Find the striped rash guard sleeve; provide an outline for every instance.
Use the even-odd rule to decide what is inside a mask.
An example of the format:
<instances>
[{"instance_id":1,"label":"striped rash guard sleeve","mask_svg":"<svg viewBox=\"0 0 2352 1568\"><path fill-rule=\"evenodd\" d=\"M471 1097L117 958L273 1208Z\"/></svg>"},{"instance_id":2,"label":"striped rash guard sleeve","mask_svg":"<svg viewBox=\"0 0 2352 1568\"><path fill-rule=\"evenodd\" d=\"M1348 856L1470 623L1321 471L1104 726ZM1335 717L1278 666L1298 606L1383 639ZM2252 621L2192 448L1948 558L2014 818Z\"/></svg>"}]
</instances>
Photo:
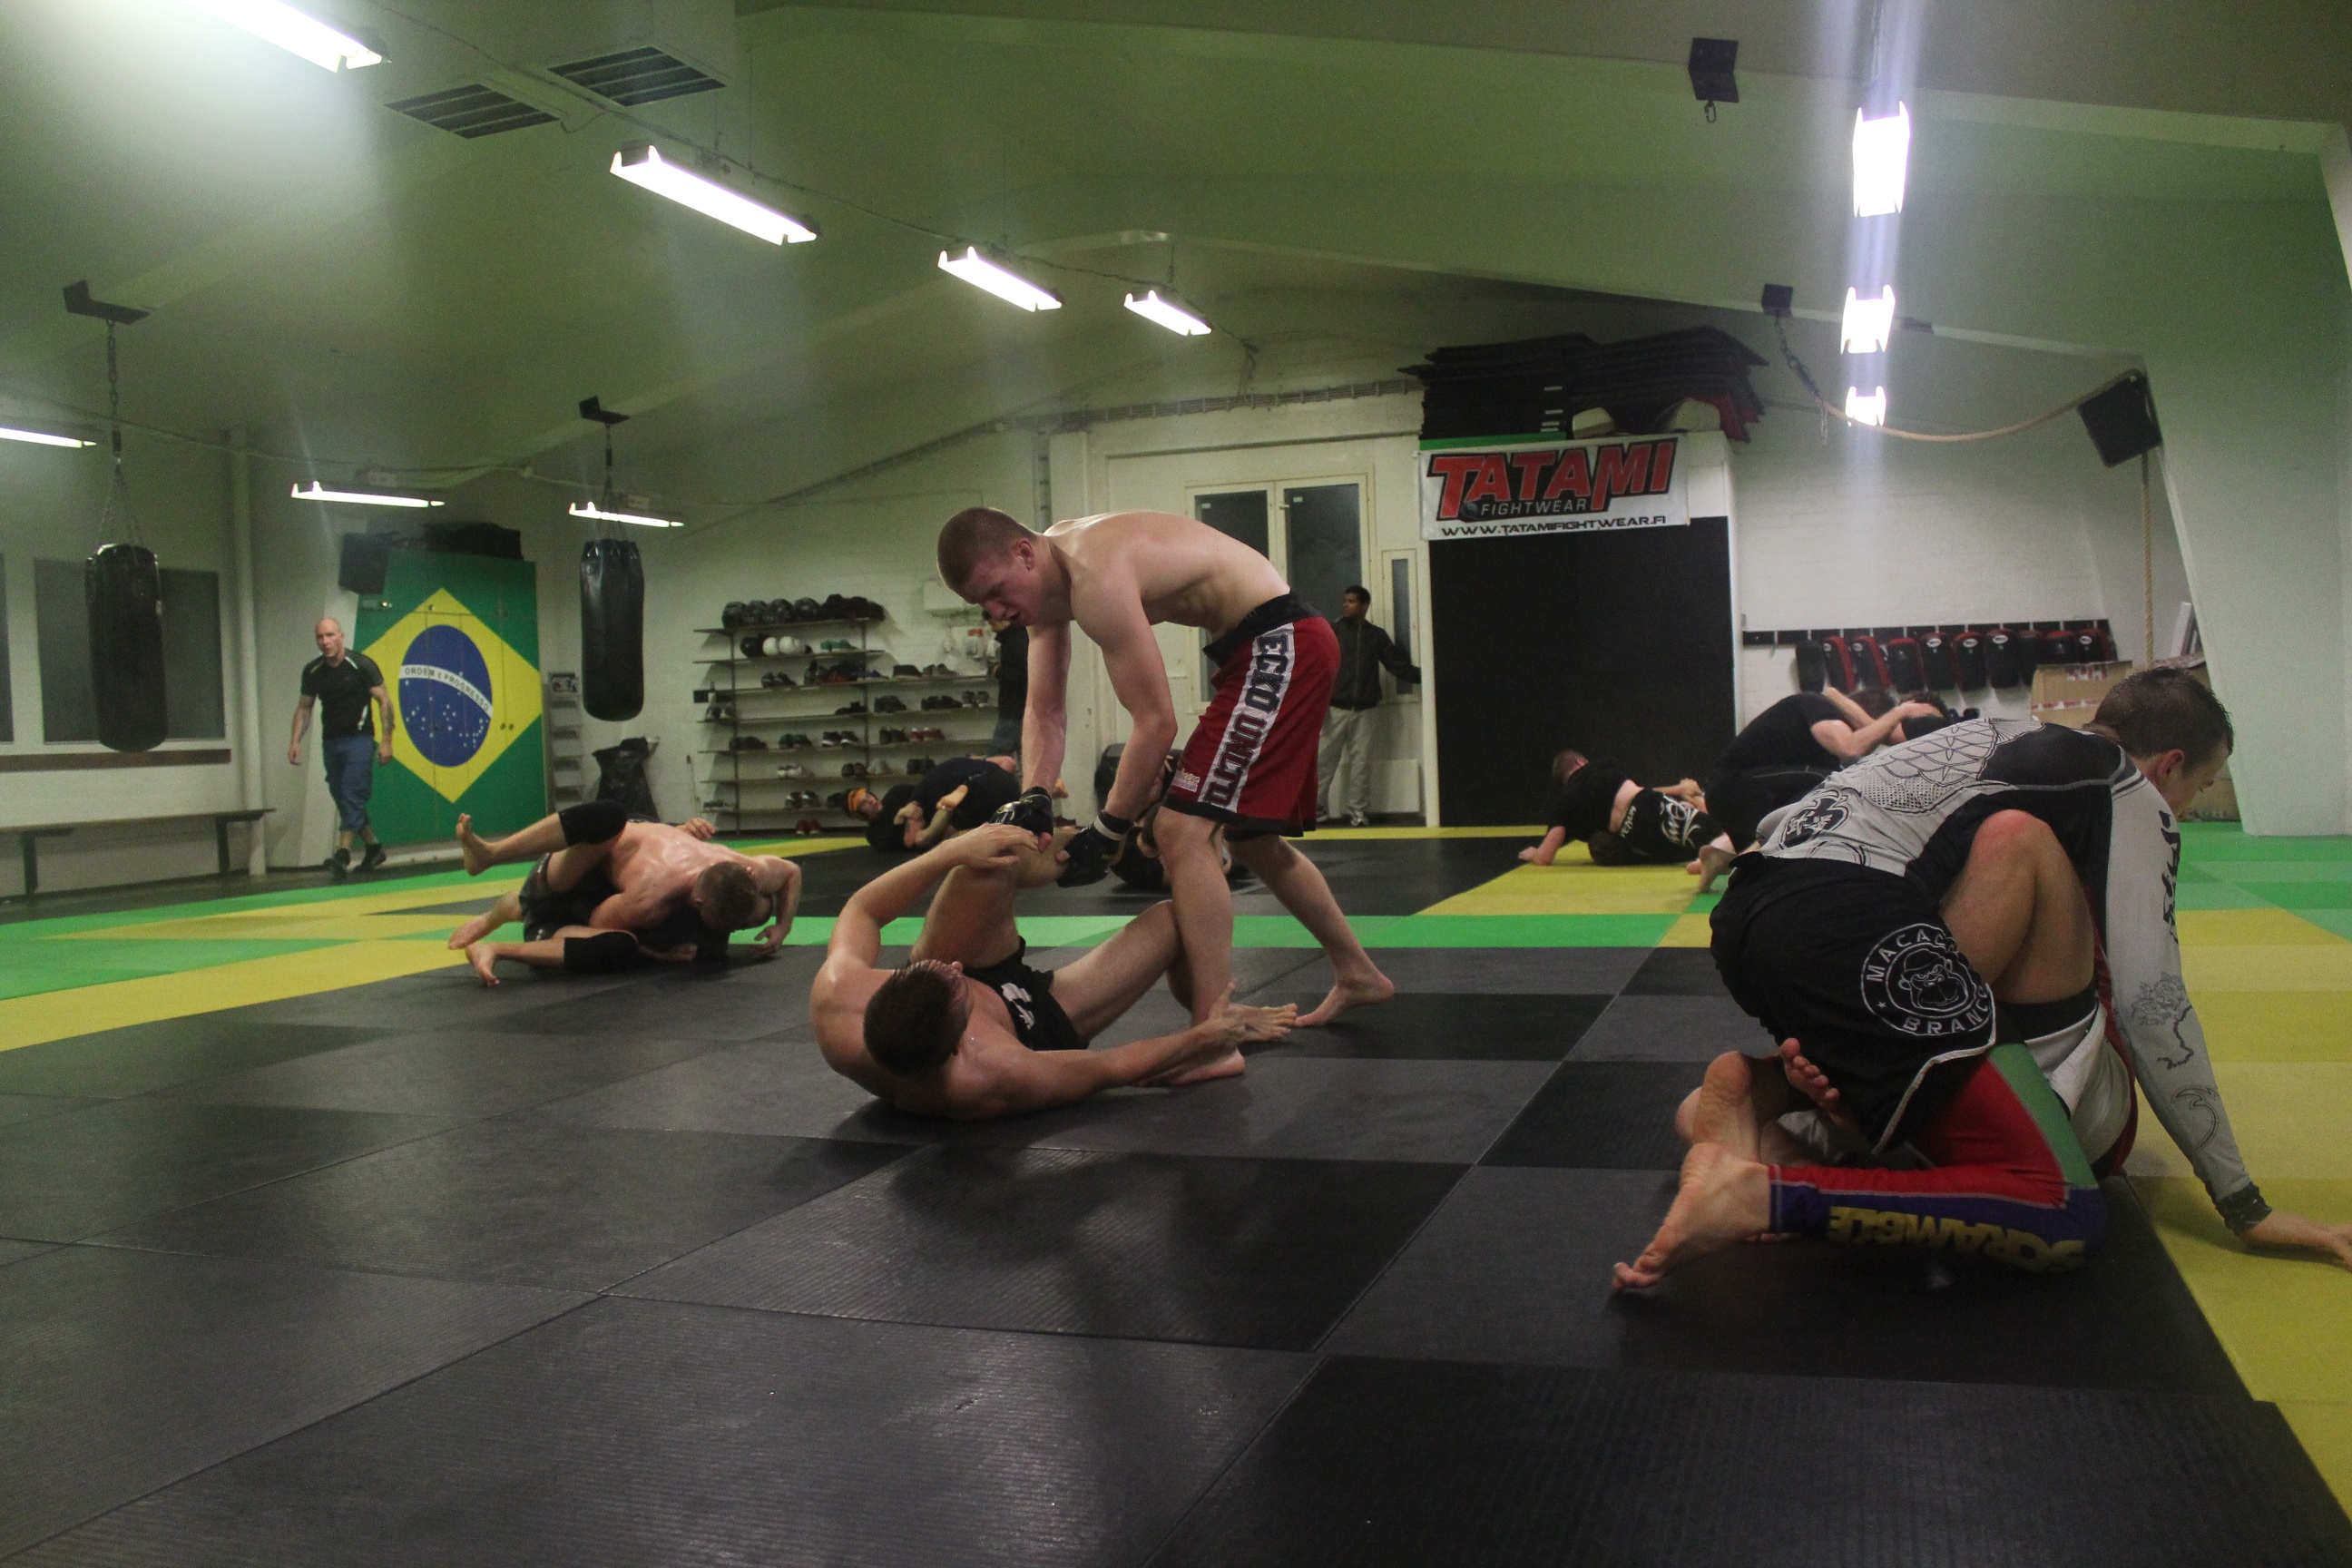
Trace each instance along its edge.
<instances>
[{"instance_id":1,"label":"striped rash guard sleeve","mask_svg":"<svg viewBox=\"0 0 2352 1568\"><path fill-rule=\"evenodd\" d=\"M2181 837L2158 791L2132 767L2115 784L2102 915L2115 1019L2137 1079L2155 1115L2189 1160L2225 1222L2241 1233L2271 1213L2245 1168L2216 1081L2203 1032L2183 979L2174 910Z\"/></svg>"}]
</instances>

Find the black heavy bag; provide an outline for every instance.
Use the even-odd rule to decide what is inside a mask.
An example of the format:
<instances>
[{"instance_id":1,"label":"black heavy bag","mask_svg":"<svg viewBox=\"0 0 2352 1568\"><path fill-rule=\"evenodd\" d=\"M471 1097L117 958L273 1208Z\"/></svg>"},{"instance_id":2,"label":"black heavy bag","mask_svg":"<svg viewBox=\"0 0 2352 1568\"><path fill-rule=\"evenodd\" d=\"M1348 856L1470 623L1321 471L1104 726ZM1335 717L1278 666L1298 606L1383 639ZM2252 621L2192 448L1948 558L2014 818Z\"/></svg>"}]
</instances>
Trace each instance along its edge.
<instances>
[{"instance_id":1,"label":"black heavy bag","mask_svg":"<svg viewBox=\"0 0 2352 1568\"><path fill-rule=\"evenodd\" d=\"M1989 679L1992 687L2011 689L2021 683L2022 675L2014 636L2005 627L1997 627L1982 634Z\"/></svg>"},{"instance_id":2,"label":"black heavy bag","mask_svg":"<svg viewBox=\"0 0 2352 1568\"><path fill-rule=\"evenodd\" d=\"M136 543L102 545L85 563L85 591L98 737L103 745L121 752L151 751L166 738L167 717L160 572L153 552Z\"/></svg>"},{"instance_id":3,"label":"black heavy bag","mask_svg":"<svg viewBox=\"0 0 2352 1568\"><path fill-rule=\"evenodd\" d=\"M1959 689L1977 690L1988 687L1989 679L1983 634L1968 630L1954 637L1951 641Z\"/></svg>"},{"instance_id":4,"label":"black heavy bag","mask_svg":"<svg viewBox=\"0 0 2352 1568\"><path fill-rule=\"evenodd\" d=\"M1942 632L1930 632L1918 638L1925 679L1925 689L1941 691L1958 689L1949 638Z\"/></svg>"},{"instance_id":5,"label":"black heavy bag","mask_svg":"<svg viewBox=\"0 0 2352 1568\"><path fill-rule=\"evenodd\" d=\"M2043 647L2041 634L2028 626L2015 626L2005 628L2011 637L2018 666L2021 684L2032 685L2035 671L2043 658Z\"/></svg>"},{"instance_id":6,"label":"black heavy bag","mask_svg":"<svg viewBox=\"0 0 2352 1568\"><path fill-rule=\"evenodd\" d=\"M644 707L643 645L644 577L638 549L634 541L593 538L583 545L581 565L582 703L589 715L603 721L624 721L635 717Z\"/></svg>"},{"instance_id":7,"label":"black heavy bag","mask_svg":"<svg viewBox=\"0 0 2352 1568\"><path fill-rule=\"evenodd\" d=\"M1884 647L1894 692L1903 693L1929 689L1918 640L1913 637L1904 637L1888 640Z\"/></svg>"},{"instance_id":8,"label":"black heavy bag","mask_svg":"<svg viewBox=\"0 0 2352 1568\"><path fill-rule=\"evenodd\" d=\"M650 786L649 767L653 745L642 737L627 737L614 746L599 749L593 754L600 767L596 800L619 802L632 819L652 821L660 819Z\"/></svg>"},{"instance_id":9,"label":"black heavy bag","mask_svg":"<svg viewBox=\"0 0 2352 1568\"><path fill-rule=\"evenodd\" d=\"M1795 675L1800 691L1816 693L1822 691L1827 680L1828 653L1826 646L1819 639L1808 639L1796 645L1794 657Z\"/></svg>"}]
</instances>

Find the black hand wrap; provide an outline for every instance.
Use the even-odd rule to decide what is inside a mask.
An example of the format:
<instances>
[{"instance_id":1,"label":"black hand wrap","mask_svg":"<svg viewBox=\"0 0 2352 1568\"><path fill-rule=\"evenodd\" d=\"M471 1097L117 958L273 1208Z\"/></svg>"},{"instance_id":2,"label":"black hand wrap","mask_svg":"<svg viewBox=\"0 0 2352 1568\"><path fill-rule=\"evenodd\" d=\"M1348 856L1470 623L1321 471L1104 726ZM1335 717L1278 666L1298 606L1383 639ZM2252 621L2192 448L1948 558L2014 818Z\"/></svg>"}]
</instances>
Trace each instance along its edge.
<instances>
[{"instance_id":1,"label":"black hand wrap","mask_svg":"<svg viewBox=\"0 0 2352 1568\"><path fill-rule=\"evenodd\" d=\"M1014 800L997 809L992 816L991 822L1013 826L1034 834L1044 835L1052 833L1055 824L1053 803L1050 792L1043 786L1032 786Z\"/></svg>"},{"instance_id":2,"label":"black hand wrap","mask_svg":"<svg viewBox=\"0 0 2352 1568\"><path fill-rule=\"evenodd\" d=\"M1096 824L1080 832L1067 846L1068 860L1056 882L1059 887L1069 888L1089 885L1105 879L1124 838L1133 824L1106 812L1099 814Z\"/></svg>"}]
</instances>

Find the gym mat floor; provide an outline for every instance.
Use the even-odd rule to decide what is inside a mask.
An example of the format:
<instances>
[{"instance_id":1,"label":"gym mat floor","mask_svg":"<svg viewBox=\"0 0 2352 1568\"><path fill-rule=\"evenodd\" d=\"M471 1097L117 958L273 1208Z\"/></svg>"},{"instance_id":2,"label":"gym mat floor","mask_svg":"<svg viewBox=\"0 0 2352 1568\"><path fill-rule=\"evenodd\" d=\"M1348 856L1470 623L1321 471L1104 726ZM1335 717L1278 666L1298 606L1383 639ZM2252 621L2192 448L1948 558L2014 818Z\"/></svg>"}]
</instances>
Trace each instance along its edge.
<instances>
[{"instance_id":1,"label":"gym mat floor","mask_svg":"<svg viewBox=\"0 0 2352 1568\"><path fill-rule=\"evenodd\" d=\"M1671 1194L1671 1109L1714 1051L1761 1043L1712 976L1703 914L1679 871L1517 867L1518 836L1377 832L1310 840L1343 905L1403 991L1395 1004L1256 1053L1244 1078L1178 1091L1127 1091L1022 1121L947 1128L884 1111L823 1067L807 1035L806 992L831 916L877 863L863 848L805 846L808 895L792 948L771 963L478 988L438 939L497 889L451 873L207 898L129 893L0 924L0 1553L36 1563L2352 1563L2352 1277L2234 1246L2160 1136L2111 1187L2116 1229L2089 1268L2054 1279L1802 1244L1743 1247L1700 1262L1647 1298L1612 1299L1607 1266L1639 1247ZM2352 1220L2352 840L2270 840L2192 826L2179 901L2189 976L2249 1160L2276 1203ZM1236 971L1254 998L1312 998L1328 973L1294 922L1245 886ZM1022 922L1039 949L1098 942L1145 900L1100 889L1037 895ZM1173 1026L1163 994L1107 1039Z\"/></svg>"}]
</instances>

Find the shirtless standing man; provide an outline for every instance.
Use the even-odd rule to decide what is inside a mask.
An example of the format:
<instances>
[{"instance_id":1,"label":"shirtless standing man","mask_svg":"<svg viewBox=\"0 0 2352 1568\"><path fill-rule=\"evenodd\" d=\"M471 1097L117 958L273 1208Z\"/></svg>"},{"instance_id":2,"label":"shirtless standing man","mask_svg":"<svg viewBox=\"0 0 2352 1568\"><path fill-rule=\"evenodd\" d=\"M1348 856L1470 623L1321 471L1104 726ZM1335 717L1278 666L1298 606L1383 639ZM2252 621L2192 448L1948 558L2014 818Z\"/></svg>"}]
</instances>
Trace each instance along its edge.
<instances>
[{"instance_id":1,"label":"shirtless standing man","mask_svg":"<svg viewBox=\"0 0 2352 1568\"><path fill-rule=\"evenodd\" d=\"M469 876L493 866L539 858L520 889L502 896L492 909L462 923L448 940L451 949L463 949L485 984L497 984L493 965L501 958L579 973L626 968L642 955L677 960L723 955L727 933L769 921L755 948L762 954L774 952L789 931L800 895L802 873L794 863L773 856L748 857L710 840L709 826L698 820L684 828L629 820L619 803L597 800L567 808L507 837L487 842L472 831L469 816L458 818L457 836ZM502 924L519 921L526 927L524 942L496 942L484 940Z\"/></svg>"},{"instance_id":2,"label":"shirtless standing man","mask_svg":"<svg viewBox=\"0 0 2352 1568\"><path fill-rule=\"evenodd\" d=\"M1234 852L1319 942L1336 970L1334 986L1301 1026L1324 1025L1349 1006L1387 1001L1395 992L1350 930L1318 868L1281 837L1308 831L1317 819L1317 748L1339 658L1331 625L1297 597L1264 555L1197 521L1159 511L1122 511L1057 522L1042 536L993 508L971 508L948 520L937 545L941 579L998 623L1030 630L1030 679L1022 759L1031 794L1048 786L1062 768L1066 742L1066 700L1073 622L1097 644L1133 729L1098 820L1071 842L1065 887L1100 880L1152 792L1161 758L1178 736L1174 707L1153 625L1167 622L1209 631L1208 656L1218 663L1214 697L1195 728L1163 801L1157 837L1189 965L1195 1022L1208 1018L1231 982L1233 905L1213 837L1221 826Z\"/></svg>"},{"instance_id":3,"label":"shirtless standing man","mask_svg":"<svg viewBox=\"0 0 2352 1568\"><path fill-rule=\"evenodd\" d=\"M811 996L812 1019L824 1059L836 1070L904 1111L971 1120L1064 1106L1111 1086L1189 1083L1237 1071L1241 1044L1280 1037L1295 1020L1295 1007L1253 1008L1232 1004L1229 984L1205 1020L1176 1034L1090 1051L1085 1042L1117 1020L1164 975L1181 1004L1195 1003L1170 904L1158 902L1105 942L1056 972L1031 969L1013 916L1017 891L1055 880L1071 828L1050 837L1003 822L974 828L882 875L855 894L836 922ZM882 928L938 886L906 967L878 969Z\"/></svg>"}]
</instances>

